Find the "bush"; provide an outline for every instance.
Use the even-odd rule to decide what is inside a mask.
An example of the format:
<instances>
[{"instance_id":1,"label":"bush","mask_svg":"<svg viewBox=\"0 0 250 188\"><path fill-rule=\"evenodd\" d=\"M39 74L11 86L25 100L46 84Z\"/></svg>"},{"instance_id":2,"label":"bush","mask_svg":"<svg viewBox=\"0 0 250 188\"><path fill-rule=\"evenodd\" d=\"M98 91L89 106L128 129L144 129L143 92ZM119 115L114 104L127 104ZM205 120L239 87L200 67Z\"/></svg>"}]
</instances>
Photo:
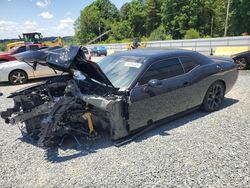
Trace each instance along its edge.
<instances>
[{"instance_id":1,"label":"bush","mask_svg":"<svg viewBox=\"0 0 250 188\"><path fill-rule=\"evenodd\" d=\"M187 31L186 32L186 33L184 37L186 39L195 39L200 38L200 35L198 31L192 28Z\"/></svg>"},{"instance_id":2,"label":"bush","mask_svg":"<svg viewBox=\"0 0 250 188\"><path fill-rule=\"evenodd\" d=\"M167 35L165 35L165 40L172 40L173 39L171 35L169 34Z\"/></svg>"},{"instance_id":3,"label":"bush","mask_svg":"<svg viewBox=\"0 0 250 188\"><path fill-rule=\"evenodd\" d=\"M159 26L158 28L153 31L152 32L150 35L149 40L153 41L154 40L171 40L172 38L172 36L171 35L167 35L165 34L165 30L163 26Z\"/></svg>"},{"instance_id":4,"label":"bush","mask_svg":"<svg viewBox=\"0 0 250 188\"><path fill-rule=\"evenodd\" d=\"M152 31L149 37L150 42L151 41L158 40L164 40L165 38L165 31L163 27L164 26L159 26L158 28Z\"/></svg>"},{"instance_id":5,"label":"bush","mask_svg":"<svg viewBox=\"0 0 250 188\"><path fill-rule=\"evenodd\" d=\"M6 43L0 43L0 51L6 51Z\"/></svg>"}]
</instances>

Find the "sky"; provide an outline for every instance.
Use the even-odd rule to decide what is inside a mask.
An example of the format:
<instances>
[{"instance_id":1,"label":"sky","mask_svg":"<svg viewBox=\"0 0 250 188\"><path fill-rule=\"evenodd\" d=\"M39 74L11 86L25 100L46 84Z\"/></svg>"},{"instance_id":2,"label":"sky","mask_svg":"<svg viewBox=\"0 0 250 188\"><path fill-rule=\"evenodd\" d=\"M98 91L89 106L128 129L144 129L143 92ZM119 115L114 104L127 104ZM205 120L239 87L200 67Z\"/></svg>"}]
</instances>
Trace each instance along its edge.
<instances>
[{"instance_id":1,"label":"sky","mask_svg":"<svg viewBox=\"0 0 250 188\"><path fill-rule=\"evenodd\" d=\"M0 0L0 39L5 39L18 38L18 36L25 32L41 32L44 37L53 36L70 36L74 35L73 23L77 18L80 14L80 10L92 3L95 0ZM116 5L118 9L126 2L130 2L132 0L112 0L110 1Z\"/></svg>"}]
</instances>

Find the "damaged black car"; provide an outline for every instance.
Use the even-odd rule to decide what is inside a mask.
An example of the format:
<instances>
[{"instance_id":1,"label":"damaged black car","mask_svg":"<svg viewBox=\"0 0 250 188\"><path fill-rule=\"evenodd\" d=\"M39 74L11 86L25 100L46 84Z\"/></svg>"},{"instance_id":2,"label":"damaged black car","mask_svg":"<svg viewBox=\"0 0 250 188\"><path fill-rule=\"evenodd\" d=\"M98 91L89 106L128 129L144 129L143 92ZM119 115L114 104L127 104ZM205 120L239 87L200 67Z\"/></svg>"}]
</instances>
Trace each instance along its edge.
<instances>
[{"instance_id":1,"label":"damaged black car","mask_svg":"<svg viewBox=\"0 0 250 188\"><path fill-rule=\"evenodd\" d=\"M238 73L236 66L233 61L226 59L218 62L205 56L193 51L173 49L141 49L116 53L106 57L98 63L91 62L86 57L80 46L73 46L66 48L46 49L33 52L25 52L16 56L17 59L34 65L38 63L50 67L56 71L60 71L68 73L19 91L13 93L7 98L14 98L14 107L0 113L6 123L17 124L20 128L23 134L33 138L39 146L49 146L56 145L64 135L77 135L95 137L100 130L109 134L112 140L120 140L146 128L153 127L157 124L166 120L200 108L209 112L219 110L222 106L225 94L230 91L237 79Z\"/></svg>"}]
</instances>

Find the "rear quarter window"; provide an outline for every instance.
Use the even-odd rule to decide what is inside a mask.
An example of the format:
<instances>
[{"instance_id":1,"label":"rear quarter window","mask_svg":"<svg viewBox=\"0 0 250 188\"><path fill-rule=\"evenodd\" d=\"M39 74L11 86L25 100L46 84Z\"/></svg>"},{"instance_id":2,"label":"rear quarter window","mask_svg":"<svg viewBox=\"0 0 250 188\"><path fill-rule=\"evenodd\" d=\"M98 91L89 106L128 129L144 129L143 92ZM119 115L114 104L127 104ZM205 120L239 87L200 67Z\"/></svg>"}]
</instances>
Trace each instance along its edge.
<instances>
[{"instance_id":1,"label":"rear quarter window","mask_svg":"<svg viewBox=\"0 0 250 188\"><path fill-rule=\"evenodd\" d=\"M179 58L181 62L186 73L189 72L196 67L200 65L200 64L193 59L194 58L188 57L181 57Z\"/></svg>"}]
</instances>

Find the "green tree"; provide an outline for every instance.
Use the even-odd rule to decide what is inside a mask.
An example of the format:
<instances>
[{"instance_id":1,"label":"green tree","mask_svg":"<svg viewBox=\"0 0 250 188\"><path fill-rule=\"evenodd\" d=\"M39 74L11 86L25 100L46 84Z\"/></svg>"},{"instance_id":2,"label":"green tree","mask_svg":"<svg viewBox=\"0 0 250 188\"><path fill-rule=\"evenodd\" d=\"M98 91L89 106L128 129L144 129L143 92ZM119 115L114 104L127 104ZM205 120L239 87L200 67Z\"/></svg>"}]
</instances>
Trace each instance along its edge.
<instances>
[{"instance_id":1,"label":"green tree","mask_svg":"<svg viewBox=\"0 0 250 188\"><path fill-rule=\"evenodd\" d=\"M205 18L206 18L209 28L209 33L206 33L213 37L219 37L223 36L225 23L226 14L227 0L206 0L205 3L204 8L208 13Z\"/></svg>"},{"instance_id":2,"label":"green tree","mask_svg":"<svg viewBox=\"0 0 250 188\"><path fill-rule=\"evenodd\" d=\"M158 27L158 28L151 32L151 33L149 37L150 42L151 41L158 40L171 40L172 38L172 36L170 35L166 35L166 33L164 28L162 25Z\"/></svg>"},{"instance_id":3,"label":"green tree","mask_svg":"<svg viewBox=\"0 0 250 188\"><path fill-rule=\"evenodd\" d=\"M229 20L230 26L230 33L234 35L240 35L241 33L248 32L246 33L250 34L250 1L248 0L233 0L231 6L230 6L232 11L231 12L231 16Z\"/></svg>"},{"instance_id":4,"label":"green tree","mask_svg":"<svg viewBox=\"0 0 250 188\"><path fill-rule=\"evenodd\" d=\"M145 27L147 35L151 34L151 32L157 28L158 28L161 23L161 10L162 0L146 0L146 14Z\"/></svg>"},{"instance_id":5,"label":"green tree","mask_svg":"<svg viewBox=\"0 0 250 188\"><path fill-rule=\"evenodd\" d=\"M200 35L198 31L192 28L188 30L187 30L185 35L184 38L187 39L193 39L200 38Z\"/></svg>"},{"instance_id":6,"label":"green tree","mask_svg":"<svg viewBox=\"0 0 250 188\"><path fill-rule=\"evenodd\" d=\"M170 0L166 0L163 4L161 9L162 19L163 24L166 30L172 35L174 39L179 39L183 37L188 29L193 28L199 31L202 36L212 35L210 36L223 36L226 8L227 0L184 0L180 1Z\"/></svg>"},{"instance_id":7,"label":"green tree","mask_svg":"<svg viewBox=\"0 0 250 188\"><path fill-rule=\"evenodd\" d=\"M132 0L130 4L131 8L130 9L130 13L128 16L128 20L131 24L131 25L133 32L133 36L136 37L140 37L145 35L146 33L145 27L146 11L145 13L146 7L144 1L145 0Z\"/></svg>"},{"instance_id":8,"label":"green tree","mask_svg":"<svg viewBox=\"0 0 250 188\"><path fill-rule=\"evenodd\" d=\"M99 28L100 16L101 15L99 10L97 6L93 5L89 5L91 6L87 6L84 10L81 11L80 16L76 21L75 24L75 33L76 37L80 43L85 43L89 41L95 37L98 36L99 32Z\"/></svg>"},{"instance_id":9,"label":"green tree","mask_svg":"<svg viewBox=\"0 0 250 188\"><path fill-rule=\"evenodd\" d=\"M131 9L131 4L129 3L125 3L125 5L124 3L120 9L120 16L121 20L128 20L128 17L130 13Z\"/></svg>"},{"instance_id":10,"label":"green tree","mask_svg":"<svg viewBox=\"0 0 250 188\"><path fill-rule=\"evenodd\" d=\"M75 35L79 43L85 43L89 41L103 33L111 28L111 26L115 21L119 19L119 13L117 9L114 4L110 3L110 1L108 0L96 0L90 5L84 8L80 13L80 15L75 22L74 26L75 30ZM105 36L101 39L106 40L107 36Z\"/></svg>"},{"instance_id":11,"label":"green tree","mask_svg":"<svg viewBox=\"0 0 250 188\"><path fill-rule=\"evenodd\" d=\"M132 37L132 29L129 22L125 20L126 21L115 22L112 26L111 28L112 32L113 38L117 40L121 40L123 39Z\"/></svg>"}]
</instances>

